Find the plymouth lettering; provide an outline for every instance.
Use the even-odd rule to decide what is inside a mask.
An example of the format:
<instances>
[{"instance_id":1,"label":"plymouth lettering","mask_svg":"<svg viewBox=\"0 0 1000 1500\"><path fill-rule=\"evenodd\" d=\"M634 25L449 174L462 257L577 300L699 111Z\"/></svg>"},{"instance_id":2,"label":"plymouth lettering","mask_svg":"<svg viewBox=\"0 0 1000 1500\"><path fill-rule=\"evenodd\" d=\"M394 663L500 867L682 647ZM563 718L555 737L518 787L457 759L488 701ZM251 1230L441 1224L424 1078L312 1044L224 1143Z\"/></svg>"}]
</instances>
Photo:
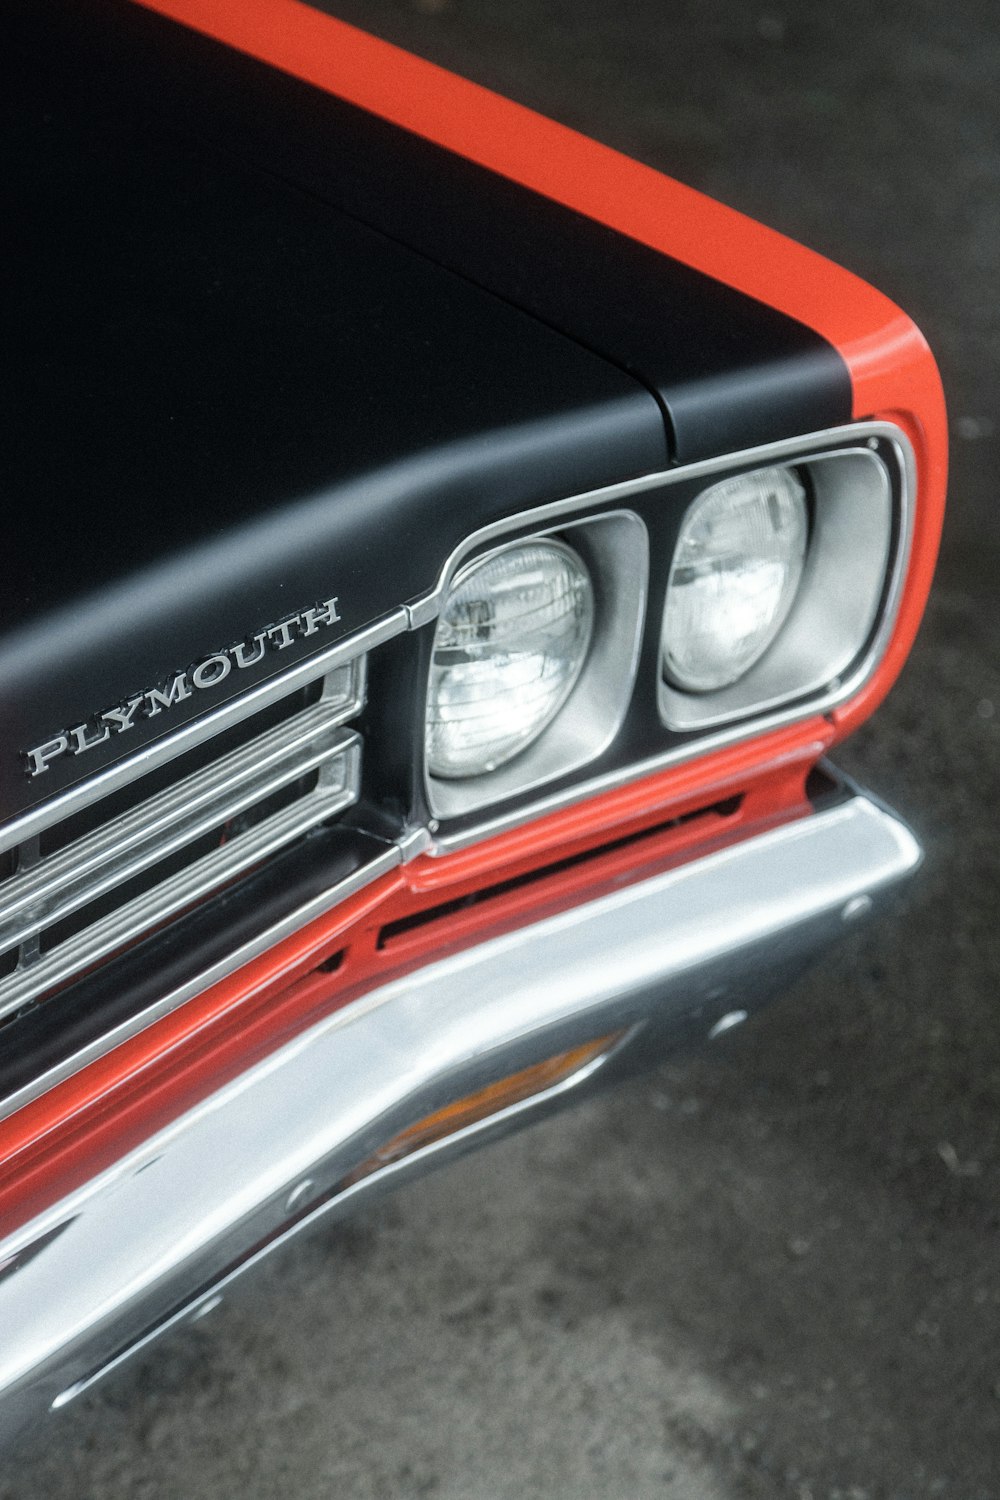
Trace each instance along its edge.
<instances>
[{"instance_id":1,"label":"plymouth lettering","mask_svg":"<svg viewBox=\"0 0 1000 1500\"><path fill-rule=\"evenodd\" d=\"M334 597L284 619L233 645L208 655L184 670L172 674L162 682L102 711L83 723L70 726L39 745L23 753L26 774L33 778L45 773L53 763L65 756L76 756L134 728L137 723L155 717L199 693L218 687L234 671L241 671L258 664L267 654L286 650L298 639L312 637L321 630L339 622L338 599Z\"/></svg>"}]
</instances>

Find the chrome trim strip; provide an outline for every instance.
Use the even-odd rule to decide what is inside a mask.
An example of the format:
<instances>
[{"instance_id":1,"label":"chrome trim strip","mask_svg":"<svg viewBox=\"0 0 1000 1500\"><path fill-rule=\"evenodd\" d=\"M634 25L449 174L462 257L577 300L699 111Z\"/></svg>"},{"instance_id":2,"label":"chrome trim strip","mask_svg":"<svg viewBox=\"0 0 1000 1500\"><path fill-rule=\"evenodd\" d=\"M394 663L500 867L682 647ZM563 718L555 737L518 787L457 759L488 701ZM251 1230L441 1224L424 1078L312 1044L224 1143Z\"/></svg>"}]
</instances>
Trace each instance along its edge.
<instances>
[{"instance_id":1,"label":"chrome trim strip","mask_svg":"<svg viewBox=\"0 0 1000 1500\"><path fill-rule=\"evenodd\" d=\"M917 469L912 448L904 432L889 422L861 422L751 449L626 482L548 505L487 527L467 538L447 561L435 590L410 611L420 625L435 618L450 575L469 552L514 530L521 531L622 501L662 486L728 472L738 467L803 457L822 458L831 444L854 440L860 443L884 441L891 446L897 458L900 501L899 537L882 612L867 652L849 676L806 698L762 714L729 723L686 744L609 773L584 780L512 811L500 812L458 833L443 833L432 823L435 842L431 852L440 855L459 850L595 795L624 786L672 765L679 764L794 722L827 712L856 693L872 675L889 642L901 599L912 538Z\"/></svg>"},{"instance_id":2,"label":"chrome trim strip","mask_svg":"<svg viewBox=\"0 0 1000 1500\"><path fill-rule=\"evenodd\" d=\"M870 438L888 440L901 451L912 494L915 489L915 461L910 443L904 432L893 423L882 421L863 421L821 430L793 439L786 439L655 473L644 475L544 505L495 522L474 532L455 548L444 565L435 588L408 607L412 628L417 628L437 617L442 597L455 570L466 556L480 547L512 532L559 520L593 508L623 501L666 484L716 475L745 464L767 463L781 457L789 458L814 451L819 444L838 443L854 438L863 442Z\"/></svg>"},{"instance_id":3,"label":"chrome trim strip","mask_svg":"<svg viewBox=\"0 0 1000 1500\"><path fill-rule=\"evenodd\" d=\"M348 877L332 885L320 895L305 903L189 981L169 992L153 1004L118 1025L0 1102L0 1122L93 1062L254 960L403 862L406 855L398 846L388 846L384 852ZM281 975L269 975L268 983Z\"/></svg>"},{"instance_id":4,"label":"chrome trim strip","mask_svg":"<svg viewBox=\"0 0 1000 1500\"><path fill-rule=\"evenodd\" d=\"M444 834L432 822L433 842L428 852L433 856L440 857L466 848L532 820L574 805L579 801L627 786L667 767L729 744L729 740L721 736L699 742L698 746L687 751L651 757L597 777L591 778L537 800L528 808L498 815L460 833ZM829 748L823 741L817 740L796 751L796 758L821 758Z\"/></svg>"},{"instance_id":5,"label":"chrome trim strip","mask_svg":"<svg viewBox=\"0 0 1000 1500\"><path fill-rule=\"evenodd\" d=\"M311 1028L0 1243L0 1266L23 1254L21 1268L0 1281L0 1409L8 1426L59 1400L186 1307L207 1307L221 1285L252 1263L261 1244L277 1245L340 1204L336 1186L378 1146L434 1108L580 1040L706 1005L705 1026L716 1018L705 998L726 982L739 987L767 956L807 955L828 941L859 908L859 898L881 894L918 865L920 849L906 826L864 795L458 954L382 987ZM381 1172L356 1187L377 1187Z\"/></svg>"},{"instance_id":6,"label":"chrome trim strip","mask_svg":"<svg viewBox=\"0 0 1000 1500\"><path fill-rule=\"evenodd\" d=\"M326 699L145 801L127 813L11 876L0 888L0 951L6 950L118 886L296 780L337 758L351 740L339 727L352 711L351 704Z\"/></svg>"},{"instance_id":7,"label":"chrome trim strip","mask_svg":"<svg viewBox=\"0 0 1000 1500\"><path fill-rule=\"evenodd\" d=\"M312 793L271 816L99 920L0 983L0 1018L15 1012L30 999L62 983L200 899L290 841L356 802L360 783L361 737L339 729L333 752L325 757L319 786Z\"/></svg>"},{"instance_id":8,"label":"chrome trim strip","mask_svg":"<svg viewBox=\"0 0 1000 1500\"><path fill-rule=\"evenodd\" d=\"M34 837L56 822L85 807L286 696L408 629L410 616L403 606L392 614L272 678L111 767L5 824L0 830L0 853Z\"/></svg>"},{"instance_id":9,"label":"chrome trim strip","mask_svg":"<svg viewBox=\"0 0 1000 1500\"><path fill-rule=\"evenodd\" d=\"M432 842L432 837L428 828L422 825L409 827L395 841L396 845L399 850L401 863L408 863L430 849Z\"/></svg>"}]
</instances>

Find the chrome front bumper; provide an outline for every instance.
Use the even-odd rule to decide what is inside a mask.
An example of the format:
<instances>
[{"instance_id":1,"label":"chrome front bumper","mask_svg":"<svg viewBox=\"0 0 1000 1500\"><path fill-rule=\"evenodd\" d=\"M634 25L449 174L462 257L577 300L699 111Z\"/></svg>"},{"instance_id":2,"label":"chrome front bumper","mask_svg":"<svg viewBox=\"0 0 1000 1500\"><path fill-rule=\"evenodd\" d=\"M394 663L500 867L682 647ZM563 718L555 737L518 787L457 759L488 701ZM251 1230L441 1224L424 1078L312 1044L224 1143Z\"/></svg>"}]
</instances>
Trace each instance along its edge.
<instances>
[{"instance_id":1,"label":"chrome front bumper","mask_svg":"<svg viewBox=\"0 0 1000 1500\"><path fill-rule=\"evenodd\" d=\"M840 805L447 958L377 990L318 1024L0 1243L0 1433L49 1408L60 1408L171 1326L205 1312L235 1278L292 1235L367 1193L510 1125L514 1119L584 1088L596 1070L605 1077L682 1036L716 1031L815 953L920 863L920 847L902 822L860 793ZM345 1188L352 1171L396 1133L444 1104L566 1048L616 1030L627 1033L619 1052L551 1089Z\"/></svg>"}]
</instances>

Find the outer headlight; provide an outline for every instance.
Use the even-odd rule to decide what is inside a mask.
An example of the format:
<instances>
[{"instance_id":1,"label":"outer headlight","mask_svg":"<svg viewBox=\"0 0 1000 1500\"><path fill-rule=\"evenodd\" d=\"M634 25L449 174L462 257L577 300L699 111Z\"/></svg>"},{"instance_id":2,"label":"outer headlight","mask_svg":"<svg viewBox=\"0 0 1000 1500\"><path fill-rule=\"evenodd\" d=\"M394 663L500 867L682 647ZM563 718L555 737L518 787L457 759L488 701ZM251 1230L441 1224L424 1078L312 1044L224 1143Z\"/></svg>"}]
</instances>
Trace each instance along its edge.
<instances>
[{"instance_id":1,"label":"outer headlight","mask_svg":"<svg viewBox=\"0 0 1000 1500\"><path fill-rule=\"evenodd\" d=\"M553 720L575 684L586 658L593 627L594 608L592 580L580 558L566 545L548 539L515 543L470 565L457 577L444 600L434 640L426 716L426 752L430 774L443 778L469 777L497 769L533 742Z\"/></svg>"},{"instance_id":2,"label":"outer headlight","mask_svg":"<svg viewBox=\"0 0 1000 1500\"><path fill-rule=\"evenodd\" d=\"M731 478L707 489L691 505L678 537L664 606L662 652L664 676L677 687L694 692L711 692L734 683L751 668L777 636L793 602L802 576L808 536L808 515L805 490L792 467L771 467Z\"/></svg>"}]
</instances>

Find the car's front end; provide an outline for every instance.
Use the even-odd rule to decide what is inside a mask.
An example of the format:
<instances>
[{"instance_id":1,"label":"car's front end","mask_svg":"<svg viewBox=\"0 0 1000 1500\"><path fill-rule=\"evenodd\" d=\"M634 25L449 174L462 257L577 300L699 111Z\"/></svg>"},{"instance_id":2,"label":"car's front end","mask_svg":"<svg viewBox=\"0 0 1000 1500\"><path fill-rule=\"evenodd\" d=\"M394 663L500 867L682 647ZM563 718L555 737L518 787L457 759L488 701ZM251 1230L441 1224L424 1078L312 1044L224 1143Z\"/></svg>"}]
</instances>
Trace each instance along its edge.
<instances>
[{"instance_id":1,"label":"car's front end","mask_svg":"<svg viewBox=\"0 0 1000 1500\"><path fill-rule=\"evenodd\" d=\"M880 295L816 256L615 154L296 4L131 3L47 2L13 28L9 186L18 205L23 269L8 341L17 371L4 457L12 560L0 642L5 737L0 928L0 1404L5 1422L65 1403L177 1321L198 1316L278 1242L373 1191L665 1054L733 1027L916 868L919 846L893 813L836 774L826 756L885 695L912 644L933 570L944 493L944 415L935 366L914 326Z\"/></svg>"}]
</instances>

